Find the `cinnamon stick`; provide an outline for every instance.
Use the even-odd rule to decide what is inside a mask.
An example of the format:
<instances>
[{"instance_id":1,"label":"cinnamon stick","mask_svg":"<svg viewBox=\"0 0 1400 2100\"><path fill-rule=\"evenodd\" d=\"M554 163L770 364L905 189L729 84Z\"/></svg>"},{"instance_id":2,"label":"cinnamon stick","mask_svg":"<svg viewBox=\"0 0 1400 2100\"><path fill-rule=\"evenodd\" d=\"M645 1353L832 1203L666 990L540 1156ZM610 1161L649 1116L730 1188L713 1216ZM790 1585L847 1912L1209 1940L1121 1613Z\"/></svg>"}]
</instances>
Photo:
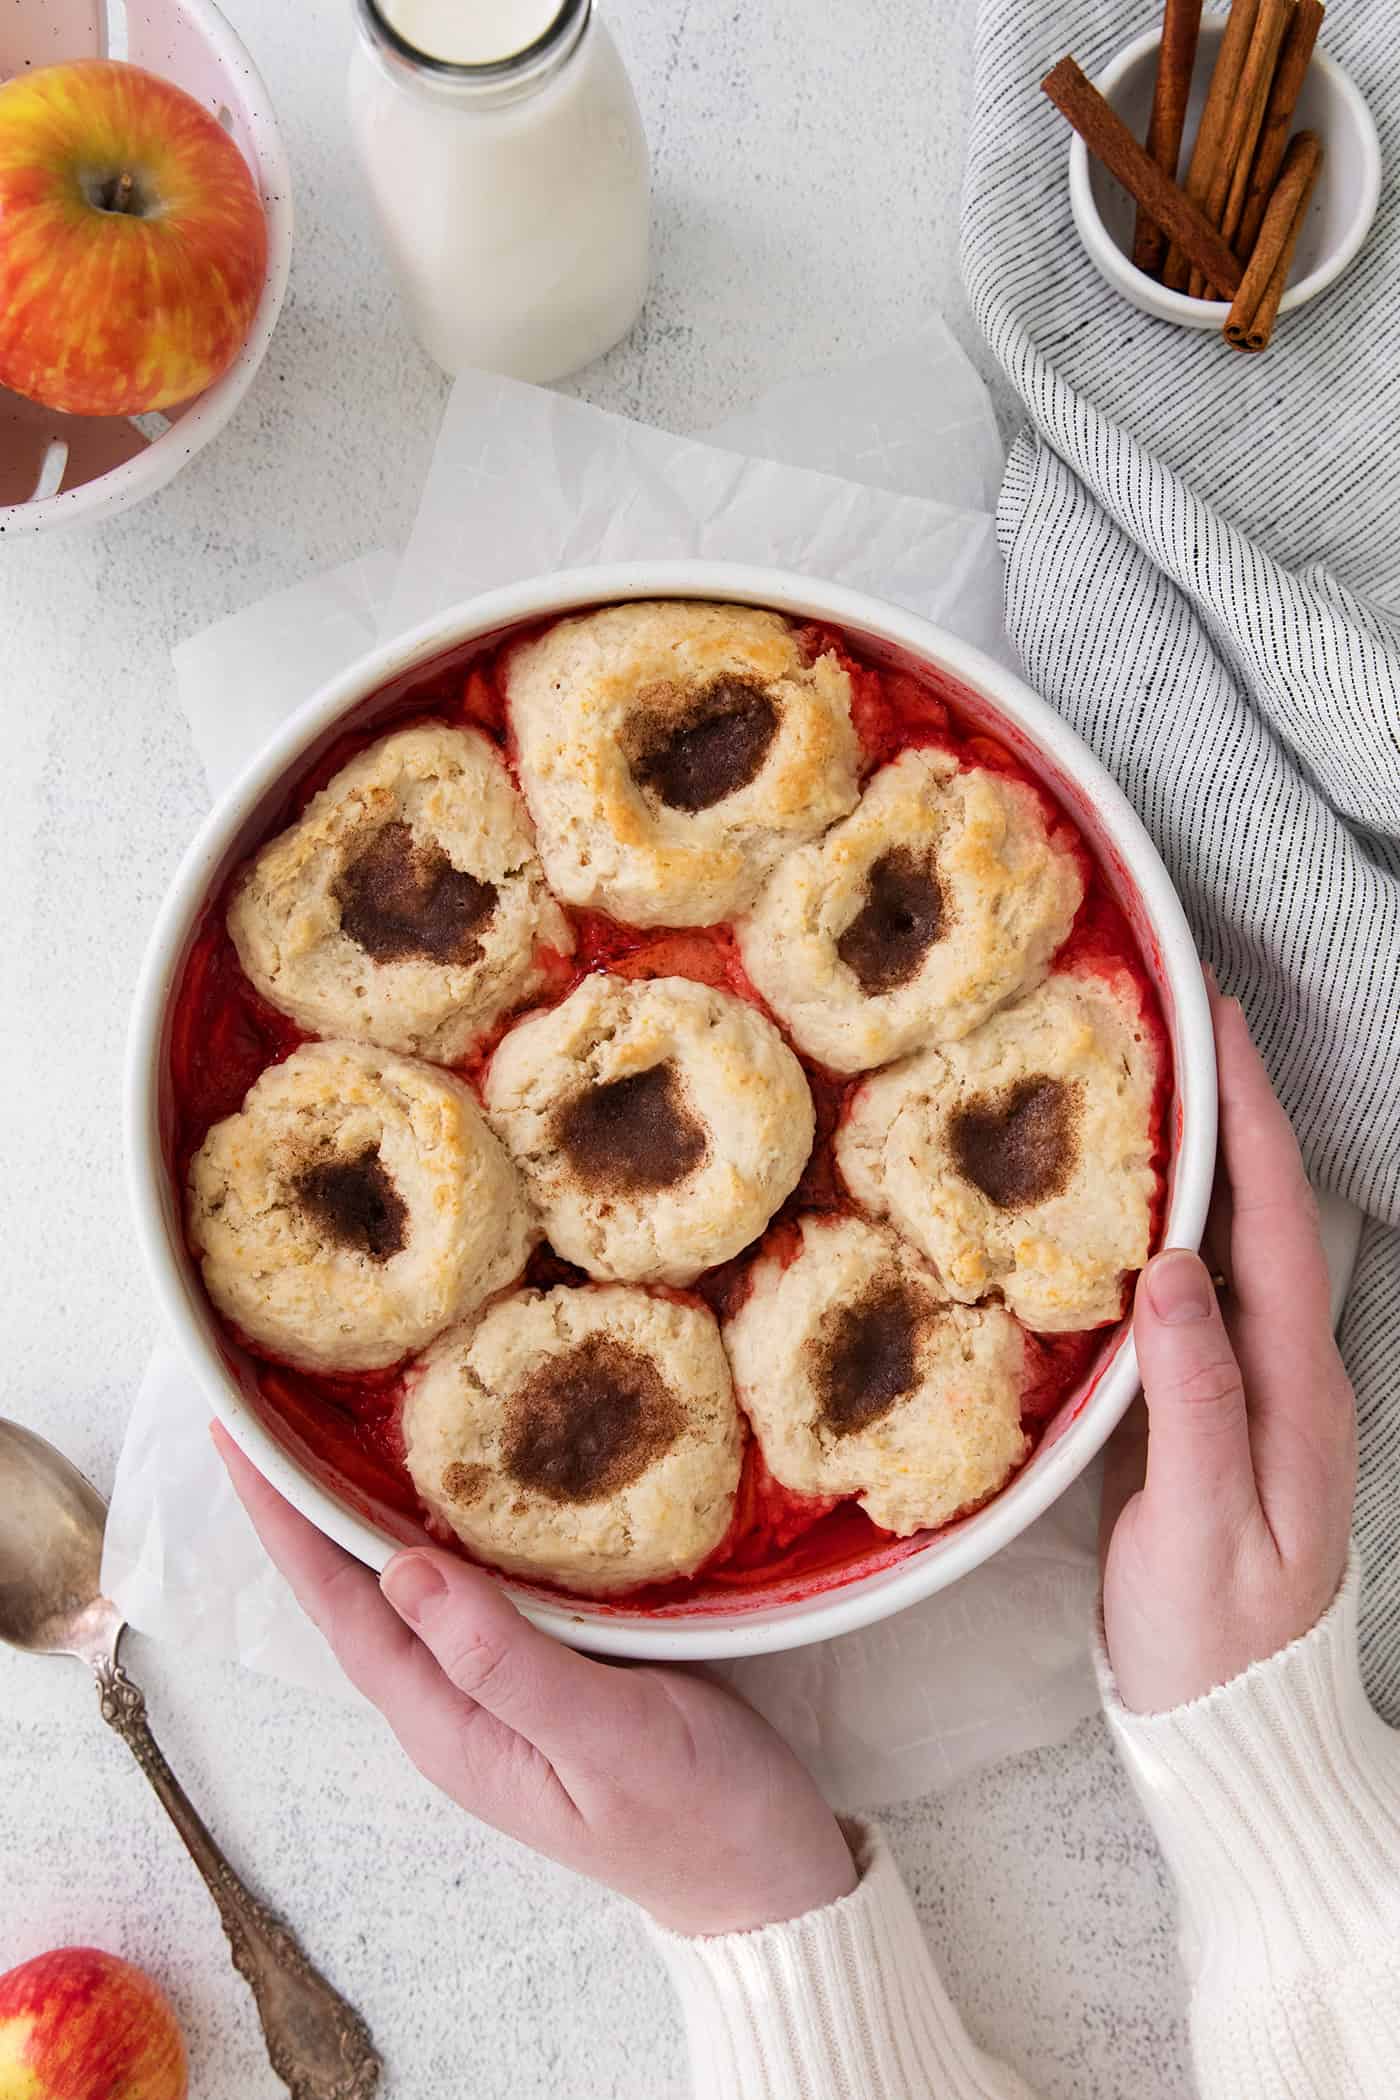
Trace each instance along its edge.
<instances>
[{"instance_id":1,"label":"cinnamon stick","mask_svg":"<svg viewBox=\"0 0 1400 2100\"><path fill-rule=\"evenodd\" d=\"M1202 0L1166 0L1153 103L1146 141L1147 154L1171 179L1176 180L1184 122L1198 39ZM1132 257L1135 267L1154 277L1159 277L1169 245L1165 234L1141 205L1136 217Z\"/></svg>"},{"instance_id":2,"label":"cinnamon stick","mask_svg":"<svg viewBox=\"0 0 1400 2100\"><path fill-rule=\"evenodd\" d=\"M1243 161L1245 181L1262 125L1280 48L1292 13L1293 0L1261 0L1233 104L1225 128L1204 207L1207 216L1229 241L1238 223L1238 212L1228 230L1225 221L1237 170ZM1189 288L1192 297L1207 297L1209 289L1203 275L1193 268ZM1238 203L1243 204L1243 180Z\"/></svg>"},{"instance_id":3,"label":"cinnamon stick","mask_svg":"<svg viewBox=\"0 0 1400 2100\"><path fill-rule=\"evenodd\" d=\"M1296 105L1312 56L1325 12L1322 0L1299 0L1284 39L1252 165L1249 169L1234 244L1246 258L1252 253L1260 231L1268 201L1281 168Z\"/></svg>"},{"instance_id":4,"label":"cinnamon stick","mask_svg":"<svg viewBox=\"0 0 1400 2100\"><path fill-rule=\"evenodd\" d=\"M1193 203L1203 209L1249 47L1258 10L1258 0L1233 0L1196 136L1184 188ZM1174 239L1164 266L1163 281L1169 288L1184 291L1188 288L1192 259Z\"/></svg>"},{"instance_id":5,"label":"cinnamon stick","mask_svg":"<svg viewBox=\"0 0 1400 2100\"><path fill-rule=\"evenodd\" d=\"M1265 212L1256 246L1224 327L1225 340L1235 349L1255 353L1268 347L1323 157L1322 144L1315 133L1303 130L1291 141Z\"/></svg>"},{"instance_id":6,"label":"cinnamon stick","mask_svg":"<svg viewBox=\"0 0 1400 2100\"><path fill-rule=\"evenodd\" d=\"M1050 71L1040 86L1083 139L1090 152L1104 164L1188 258L1188 264L1197 262L1213 283L1224 284L1233 295L1244 275L1241 263L1200 210L1161 169L1071 57L1064 58Z\"/></svg>"}]
</instances>

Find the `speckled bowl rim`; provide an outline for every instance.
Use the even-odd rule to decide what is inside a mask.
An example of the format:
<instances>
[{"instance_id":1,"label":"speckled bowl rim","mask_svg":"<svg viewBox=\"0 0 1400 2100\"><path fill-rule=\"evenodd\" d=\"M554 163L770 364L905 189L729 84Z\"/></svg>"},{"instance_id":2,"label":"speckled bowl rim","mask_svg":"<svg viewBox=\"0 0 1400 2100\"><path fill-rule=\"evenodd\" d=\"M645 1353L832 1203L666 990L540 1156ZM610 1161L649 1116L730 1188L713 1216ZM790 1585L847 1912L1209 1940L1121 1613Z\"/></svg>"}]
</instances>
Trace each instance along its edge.
<instances>
[{"instance_id":1,"label":"speckled bowl rim","mask_svg":"<svg viewBox=\"0 0 1400 2100\"><path fill-rule=\"evenodd\" d=\"M246 338L229 367L167 430L129 459L92 480L40 499L0 506L0 541L52 529L87 524L119 515L169 483L189 461L222 431L247 393L264 358L279 319L289 279L294 223L290 168L266 84L245 45L212 0L178 0L183 13L196 28L226 79L238 81L237 92L257 158L253 171L267 222L267 265L258 303Z\"/></svg>"},{"instance_id":2,"label":"speckled bowl rim","mask_svg":"<svg viewBox=\"0 0 1400 2100\"><path fill-rule=\"evenodd\" d=\"M399 1544L348 1508L273 1438L238 1391L218 1350L216 1325L189 1257L162 1153L158 1121L160 1076L171 996L187 945L243 826L316 737L377 688L449 648L510 627L590 606L650 597L693 598L752 604L822 621L903 650L973 689L1038 747L1083 797L1136 893L1154 938L1172 1007L1178 1134L1163 1244L1196 1246L1204 1227L1216 1158L1216 1077L1210 1012L1197 953L1173 885L1147 833L1116 783L1071 729L1017 677L972 646L910 612L854 589L755 565L687 561L627 564L570 571L499 588L447 611L367 654L322 687L280 728L214 805L172 879L149 939L135 994L125 1072L124 1124L129 1190L137 1236L164 1321L198 1381L200 1394L262 1474L327 1535L372 1568L383 1569ZM696 1661L794 1648L868 1625L925 1598L983 1563L1043 1513L1095 1457L1138 1389L1135 1352L1128 1331L1073 1420L995 1500L908 1558L815 1596L731 1613L709 1608L693 1618L661 1618L562 1600L503 1584L530 1620L570 1644L618 1657Z\"/></svg>"}]
</instances>

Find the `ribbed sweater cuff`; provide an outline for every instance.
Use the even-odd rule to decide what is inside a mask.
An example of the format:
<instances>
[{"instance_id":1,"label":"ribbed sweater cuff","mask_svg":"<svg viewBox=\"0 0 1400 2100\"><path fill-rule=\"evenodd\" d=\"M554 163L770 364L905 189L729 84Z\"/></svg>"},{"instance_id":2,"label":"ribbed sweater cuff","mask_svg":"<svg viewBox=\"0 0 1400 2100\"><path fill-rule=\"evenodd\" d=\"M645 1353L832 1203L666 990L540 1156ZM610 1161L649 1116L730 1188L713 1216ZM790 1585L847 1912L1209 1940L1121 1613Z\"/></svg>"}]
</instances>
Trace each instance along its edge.
<instances>
[{"instance_id":1,"label":"ribbed sweater cuff","mask_svg":"<svg viewBox=\"0 0 1400 2100\"><path fill-rule=\"evenodd\" d=\"M1357 1656L1358 1567L1354 1553L1337 1597L1318 1625L1283 1651L1194 1702L1159 1715L1130 1714L1120 1702L1101 1646L1099 1664L1106 1715L1174 1876L1182 1901L1183 1955L1190 1973L1208 1980L1212 1995L1278 1984L1290 1976L1369 1959L1400 1932L1400 1737L1382 1723L1365 1697Z\"/></svg>"},{"instance_id":2,"label":"ribbed sweater cuff","mask_svg":"<svg viewBox=\"0 0 1400 2100\"><path fill-rule=\"evenodd\" d=\"M988 2060L971 2043L938 1978L914 1909L885 1843L872 1826L850 1821L844 1826L861 1876L857 1889L837 1902L782 1925L708 1938L687 1938L650 1926L683 2004L697 2100L928 2100L1029 2100L1028 2090L1013 2074Z\"/></svg>"}]
</instances>

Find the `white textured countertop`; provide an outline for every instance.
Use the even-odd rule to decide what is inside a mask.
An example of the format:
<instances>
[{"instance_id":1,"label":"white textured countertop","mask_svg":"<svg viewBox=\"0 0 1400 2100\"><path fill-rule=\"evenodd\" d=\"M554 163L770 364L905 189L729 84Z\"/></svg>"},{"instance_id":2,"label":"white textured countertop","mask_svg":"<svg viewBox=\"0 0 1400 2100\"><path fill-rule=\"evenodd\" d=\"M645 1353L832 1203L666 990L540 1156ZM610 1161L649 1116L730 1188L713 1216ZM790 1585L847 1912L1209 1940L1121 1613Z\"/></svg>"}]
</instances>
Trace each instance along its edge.
<instances>
[{"instance_id":1,"label":"white textured countertop","mask_svg":"<svg viewBox=\"0 0 1400 2100\"><path fill-rule=\"evenodd\" d=\"M203 807L202 786L172 689L170 643L296 577L404 537L446 387L404 333L362 219L340 108L350 0L224 0L267 76L292 155L299 221L291 291L271 353L232 428L147 506L105 528L8 546L0 562L4 1161L3 1409L49 1434L105 1487L154 1323L125 1218L119 1151L119 1068L129 989L158 895ZM637 83L657 170L657 255L653 295L634 337L577 384L596 403L685 431L740 408L773 379L898 343L937 305L986 371L957 283L956 215L973 0L771 0L744 10L727 0L612 0L606 9ZM372 2021L396 2100L678 2100L686 2089L680 2034L662 1975L619 1905L466 1821L402 1763L384 1727L354 1710L133 1639L128 1654L167 1750L235 1858ZM1163 1871L1099 1726L1089 1725L1061 1750L1023 1758L885 1818L951 1985L978 2035L1057 2100L1180 2100L1187 2093L1182 2006ZM207 1899L121 1746L102 1729L80 1670L0 1653L0 1968L56 1943L92 1940L148 1965L172 1992L191 2042L196 2100L273 2100L279 2092Z\"/></svg>"}]
</instances>

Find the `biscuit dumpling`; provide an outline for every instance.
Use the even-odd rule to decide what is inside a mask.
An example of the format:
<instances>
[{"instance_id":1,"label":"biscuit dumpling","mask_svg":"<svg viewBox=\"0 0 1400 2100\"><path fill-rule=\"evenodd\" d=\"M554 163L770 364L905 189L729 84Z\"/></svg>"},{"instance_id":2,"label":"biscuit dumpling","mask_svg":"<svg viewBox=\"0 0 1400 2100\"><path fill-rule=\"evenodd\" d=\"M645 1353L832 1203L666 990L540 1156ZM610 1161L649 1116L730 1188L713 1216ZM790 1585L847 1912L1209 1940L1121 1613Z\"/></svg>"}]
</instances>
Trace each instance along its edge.
<instances>
[{"instance_id":1,"label":"biscuit dumpling","mask_svg":"<svg viewBox=\"0 0 1400 2100\"><path fill-rule=\"evenodd\" d=\"M736 930L746 970L802 1051L840 1072L861 1071L890 1061L930 1041L957 1039L1040 980L1072 926L1084 894L1082 857L1068 825L1048 821L1045 804L1029 784L980 765L964 767L944 749L911 749L873 776L853 813L781 862Z\"/></svg>"},{"instance_id":2,"label":"biscuit dumpling","mask_svg":"<svg viewBox=\"0 0 1400 2100\"><path fill-rule=\"evenodd\" d=\"M528 1000L543 981L547 956L572 950L572 931L544 881L523 805L495 748L481 732L433 721L398 731L373 744L339 771L293 824L260 851L239 882L228 913L229 930L245 972L263 996L312 1034L363 1041L448 1064L466 1058L504 1014Z\"/></svg>"},{"instance_id":3,"label":"biscuit dumpling","mask_svg":"<svg viewBox=\"0 0 1400 2100\"><path fill-rule=\"evenodd\" d=\"M637 925L689 926L724 921L745 908L783 854L821 832L856 804L859 758L849 675L834 651L809 655L801 629L774 612L696 601L625 604L560 622L509 653L505 675L508 710L519 753L519 775L550 884L561 899Z\"/></svg>"},{"instance_id":4,"label":"biscuit dumpling","mask_svg":"<svg viewBox=\"0 0 1400 2100\"><path fill-rule=\"evenodd\" d=\"M1027 1328L1047 1332L1082 1330L1120 1319L1128 1278L1148 1260L1156 1186L1154 1109L1160 1051L1130 971L1114 969L1095 973L1059 972L960 1040L928 1049L871 1077L859 1088L836 1135L836 1159L852 1195L920 1247L953 1298L971 1303L996 1290Z\"/></svg>"},{"instance_id":5,"label":"biscuit dumpling","mask_svg":"<svg viewBox=\"0 0 1400 2100\"><path fill-rule=\"evenodd\" d=\"M478 1319L442 1337L409 1374L403 1420L408 1468L421 1500L470 1550L509 1574L549 1581L585 1594L603 1594L693 1573L721 1544L731 1524L742 1464L743 1432L717 1324L707 1309L617 1285L519 1292L499 1300Z\"/></svg>"},{"instance_id":6,"label":"biscuit dumpling","mask_svg":"<svg viewBox=\"0 0 1400 2100\"><path fill-rule=\"evenodd\" d=\"M327 1042L308 1044L260 1074L239 1111L212 1127L190 1165L188 1231L213 1303L257 1348L296 1366L331 1373L381 1368L398 1362L518 1277L540 1233L519 1176L466 1086L442 1070L363 1045Z\"/></svg>"},{"instance_id":7,"label":"biscuit dumpling","mask_svg":"<svg viewBox=\"0 0 1400 2100\"><path fill-rule=\"evenodd\" d=\"M1030 1449L1021 1424L1021 1398L1026 1382L1026 1337L1001 1305L967 1306L950 1301L926 1260L888 1229L851 1216L823 1215L801 1219L798 1251L761 1254L752 1268L749 1294L723 1331L737 1391L773 1477L796 1492L813 1496L855 1496L877 1525L903 1536L944 1523L998 1491Z\"/></svg>"},{"instance_id":8,"label":"biscuit dumpling","mask_svg":"<svg viewBox=\"0 0 1400 2100\"><path fill-rule=\"evenodd\" d=\"M596 1278L682 1285L734 1255L759 1235L800 1178L815 1136L813 1103L801 1066L772 1023L750 1002L682 977L635 982L599 972L586 977L560 1005L519 1021L501 1040L483 1081L486 1110L526 1182L554 1250Z\"/></svg>"}]
</instances>

